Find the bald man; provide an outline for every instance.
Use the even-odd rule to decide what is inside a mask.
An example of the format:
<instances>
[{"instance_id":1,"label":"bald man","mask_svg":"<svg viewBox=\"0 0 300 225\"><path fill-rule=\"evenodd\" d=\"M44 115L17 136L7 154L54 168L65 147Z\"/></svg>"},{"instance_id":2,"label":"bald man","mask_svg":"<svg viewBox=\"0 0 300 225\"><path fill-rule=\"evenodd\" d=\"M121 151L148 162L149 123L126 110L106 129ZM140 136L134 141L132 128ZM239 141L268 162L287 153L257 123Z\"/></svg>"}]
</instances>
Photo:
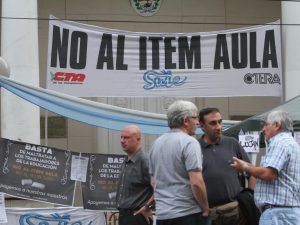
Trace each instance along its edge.
<instances>
[{"instance_id":1,"label":"bald man","mask_svg":"<svg viewBox=\"0 0 300 225\"><path fill-rule=\"evenodd\" d=\"M122 167L121 175L118 184L116 203L119 213L119 225L145 225L152 224L152 207L154 202L153 191L151 184L149 172L149 158L147 154L141 150L141 132L139 127L135 125L130 125L121 130L120 142L123 149L127 156Z\"/></svg>"}]
</instances>

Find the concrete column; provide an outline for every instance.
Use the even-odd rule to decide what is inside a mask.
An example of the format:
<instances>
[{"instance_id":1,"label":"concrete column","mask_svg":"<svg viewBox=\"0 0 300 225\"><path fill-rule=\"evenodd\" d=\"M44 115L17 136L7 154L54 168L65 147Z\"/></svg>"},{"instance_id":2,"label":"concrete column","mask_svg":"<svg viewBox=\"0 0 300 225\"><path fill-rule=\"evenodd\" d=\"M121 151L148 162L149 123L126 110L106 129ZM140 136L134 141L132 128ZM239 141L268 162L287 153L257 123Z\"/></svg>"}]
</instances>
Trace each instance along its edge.
<instances>
[{"instance_id":1,"label":"concrete column","mask_svg":"<svg viewBox=\"0 0 300 225\"><path fill-rule=\"evenodd\" d=\"M109 134L109 129L101 128L102 127L97 127L96 130L96 153L105 154L109 154L112 152L109 152L109 141L110 143ZM100 97L96 98L96 101L99 102L107 104L107 97Z\"/></svg>"},{"instance_id":2,"label":"concrete column","mask_svg":"<svg viewBox=\"0 0 300 225\"><path fill-rule=\"evenodd\" d=\"M298 2L286 1L282 1L281 5L282 13L282 19L281 24L287 24L282 26L282 50L283 68L282 73L285 78L284 87L284 99L285 101L300 95L300 91L299 87L300 81L300 26L299 28L300 20L300 3ZM286 25L290 23L292 25Z\"/></svg>"},{"instance_id":3,"label":"concrete column","mask_svg":"<svg viewBox=\"0 0 300 225\"><path fill-rule=\"evenodd\" d=\"M36 19L38 14L37 11L37 0L2 0L1 41L1 56L6 59L10 67L10 78L17 81L35 86L39 86L39 69L38 46L38 21ZM33 143L36 144L40 144L40 108L26 101L3 89L1 91L1 133L2 137L14 140Z\"/></svg>"}]
</instances>

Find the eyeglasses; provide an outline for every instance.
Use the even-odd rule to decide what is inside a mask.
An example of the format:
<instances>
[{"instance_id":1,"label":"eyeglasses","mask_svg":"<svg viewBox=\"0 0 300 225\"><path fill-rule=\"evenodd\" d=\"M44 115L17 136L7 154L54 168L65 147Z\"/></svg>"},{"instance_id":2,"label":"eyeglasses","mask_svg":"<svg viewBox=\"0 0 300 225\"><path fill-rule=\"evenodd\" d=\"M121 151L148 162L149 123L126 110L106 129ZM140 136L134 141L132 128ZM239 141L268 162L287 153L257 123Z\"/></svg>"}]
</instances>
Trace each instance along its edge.
<instances>
[{"instance_id":1,"label":"eyeglasses","mask_svg":"<svg viewBox=\"0 0 300 225\"><path fill-rule=\"evenodd\" d=\"M264 121L263 124L263 126L271 126L274 125L268 122Z\"/></svg>"},{"instance_id":2,"label":"eyeglasses","mask_svg":"<svg viewBox=\"0 0 300 225\"><path fill-rule=\"evenodd\" d=\"M198 116L189 116L189 118L198 119Z\"/></svg>"}]
</instances>

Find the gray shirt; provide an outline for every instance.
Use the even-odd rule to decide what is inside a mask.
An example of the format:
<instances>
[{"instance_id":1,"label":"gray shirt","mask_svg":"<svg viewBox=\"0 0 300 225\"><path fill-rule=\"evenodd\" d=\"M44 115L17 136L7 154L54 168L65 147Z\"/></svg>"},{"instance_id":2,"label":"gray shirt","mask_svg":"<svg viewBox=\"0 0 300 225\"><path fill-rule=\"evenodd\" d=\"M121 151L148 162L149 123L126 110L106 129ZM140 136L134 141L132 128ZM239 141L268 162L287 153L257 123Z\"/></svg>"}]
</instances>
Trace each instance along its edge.
<instances>
[{"instance_id":1,"label":"gray shirt","mask_svg":"<svg viewBox=\"0 0 300 225\"><path fill-rule=\"evenodd\" d=\"M169 132L162 135L153 143L150 153L150 162L149 167L151 176L153 176L155 183L155 188L154 192L156 203L156 213L157 219L162 220L175 218L201 212L200 207L193 196L188 173L190 171L202 171L202 158L200 145L196 139L177 129L174 129Z\"/></svg>"},{"instance_id":2,"label":"gray shirt","mask_svg":"<svg viewBox=\"0 0 300 225\"><path fill-rule=\"evenodd\" d=\"M230 137L222 136L219 143L215 144L207 144L202 138L199 140L201 145L203 157L203 175L207 190L208 199L210 208L212 207L227 203L231 201L235 200L240 191L240 186L241 188L239 173L234 170L230 165L233 156L246 161L249 162L247 154L237 140Z\"/></svg>"},{"instance_id":3,"label":"gray shirt","mask_svg":"<svg viewBox=\"0 0 300 225\"><path fill-rule=\"evenodd\" d=\"M135 210L139 209L145 205L148 200L153 194L153 190L151 184L149 172L149 160L148 155L141 150L138 150L135 154L130 160L126 159L122 167L122 170L118 184L116 201L118 209L130 209Z\"/></svg>"}]
</instances>

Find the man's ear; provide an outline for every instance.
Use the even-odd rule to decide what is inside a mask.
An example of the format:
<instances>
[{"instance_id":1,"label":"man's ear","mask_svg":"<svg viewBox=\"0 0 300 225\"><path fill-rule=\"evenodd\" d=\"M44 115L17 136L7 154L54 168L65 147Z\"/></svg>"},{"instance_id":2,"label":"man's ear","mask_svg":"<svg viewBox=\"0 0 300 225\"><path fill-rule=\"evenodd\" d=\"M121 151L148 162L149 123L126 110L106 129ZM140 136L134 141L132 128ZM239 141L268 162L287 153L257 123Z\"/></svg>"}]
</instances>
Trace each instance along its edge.
<instances>
[{"instance_id":1,"label":"man's ear","mask_svg":"<svg viewBox=\"0 0 300 225\"><path fill-rule=\"evenodd\" d=\"M205 124L201 121L199 121L199 125L202 129L204 125Z\"/></svg>"},{"instance_id":2,"label":"man's ear","mask_svg":"<svg viewBox=\"0 0 300 225\"><path fill-rule=\"evenodd\" d=\"M275 125L276 130L281 130L281 124L279 122L275 122L274 127Z\"/></svg>"},{"instance_id":3,"label":"man's ear","mask_svg":"<svg viewBox=\"0 0 300 225\"><path fill-rule=\"evenodd\" d=\"M183 119L183 123L189 122L188 121L189 119L186 115Z\"/></svg>"}]
</instances>

